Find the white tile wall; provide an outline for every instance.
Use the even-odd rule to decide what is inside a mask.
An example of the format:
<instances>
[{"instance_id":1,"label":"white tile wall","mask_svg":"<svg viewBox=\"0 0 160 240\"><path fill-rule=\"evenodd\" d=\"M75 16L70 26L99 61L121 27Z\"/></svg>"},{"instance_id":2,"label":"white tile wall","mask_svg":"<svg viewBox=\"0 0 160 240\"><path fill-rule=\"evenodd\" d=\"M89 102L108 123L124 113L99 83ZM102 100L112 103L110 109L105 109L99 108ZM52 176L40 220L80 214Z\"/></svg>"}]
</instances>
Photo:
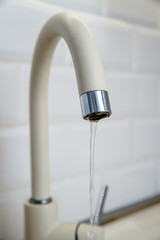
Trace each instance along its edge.
<instances>
[{"instance_id":1,"label":"white tile wall","mask_svg":"<svg viewBox=\"0 0 160 240\"><path fill-rule=\"evenodd\" d=\"M107 122L107 120L103 120L103 123L100 122L97 127L98 128L97 133L95 155L95 170L102 170L105 168L112 166L116 164L120 165L122 163L131 161L131 128L130 124L126 121L122 122L113 121ZM90 132L90 128L88 123L86 124L75 124L68 127L68 132L66 145L68 153L68 170L70 175L75 175L85 173L89 173L89 150Z\"/></svg>"},{"instance_id":2,"label":"white tile wall","mask_svg":"<svg viewBox=\"0 0 160 240\"><path fill-rule=\"evenodd\" d=\"M1 129L0 132L0 161L1 165L0 170L0 191L4 191L20 187L24 187L30 183L30 159L29 146L28 129L19 128L17 127L18 128L5 129Z\"/></svg>"},{"instance_id":3,"label":"white tile wall","mask_svg":"<svg viewBox=\"0 0 160 240\"><path fill-rule=\"evenodd\" d=\"M49 117L50 121L56 121L81 120L82 116L80 108L79 94L78 91L76 78L75 73L73 68L69 67L60 66L56 66L54 65L51 70L51 72L49 82Z\"/></svg>"},{"instance_id":4,"label":"white tile wall","mask_svg":"<svg viewBox=\"0 0 160 240\"><path fill-rule=\"evenodd\" d=\"M82 1L76 0L70 0L66 1L62 0L63 1L53 0L44 0L42 1L48 2L52 4L59 5L68 9L75 9L79 11L83 11L88 12L99 14L101 11L101 4L103 0L80 0Z\"/></svg>"},{"instance_id":5,"label":"white tile wall","mask_svg":"<svg viewBox=\"0 0 160 240\"><path fill-rule=\"evenodd\" d=\"M21 232L21 228L19 231L20 215L22 211L22 210L19 200L19 192L15 192L17 191L9 193L2 195L0 195L0 237L1 239L14 240L21 239L22 235L20 236L19 232Z\"/></svg>"},{"instance_id":6,"label":"white tile wall","mask_svg":"<svg viewBox=\"0 0 160 240\"><path fill-rule=\"evenodd\" d=\"M134 141L134 152L135 160L146 159L154 157L154 158L158 158L160 154L160 149L159 145L160 141L160 119L148 119L146 120L138 120L135 122Z\"/></svg>"},{"instance_id":7,"label":"white tile wall","mask_svg":"<svg viewBox=\"0 0 160 240\"><path fill-rule=\"evenodd\" d=\"M157 191L157 186L155 177L156 169L157 163L156 165L156 160L152 160L150 161L145 161L139 164L129 165L125 167L119 168L113 170L107 171L104 174L104 183L108 185L109 187L108 200L106 204L105 209L106 211L124 206L131 204L131 203L140 201L152 196L156 195Z\"/></svg>"},{"instance_id":8,"label":"white tile wall","mask_svg":"<svg viewBox=\"0 0 160 240\"><path fill-rule=\"evenodd\" d=\"M19 95L20 91L19 87L20 81L20 69L19 64L9 63L0 61L0 66L0 125L8 125L19 124L20 122L19 110L20 108Z\"/></svg>"},{"instance_id":9,"label":"white tile wall","mask_svg":"<svg viewBox=\"0 0 160 240\"><path fill-rule=\"evenodd\" d=\"M107 122L107 119L102 122L101 124L101 121L98 125L96 144L96 149L95 156L96 158L95 167L99 169L107 169L107 168L115 165L119 165L123 164L127 162L130 163L132 159L131 152L131 124L127 121L113 121Z\"/></svg>"},{"instance_id":10,"label":"white tile wall","mask_svg":"<svg viewBox=\"0 0 160 240\"><path fill-rule=\"evenodd\" d=\"M67 176L67 172L68 166L66 158L66 154L65 137L65 127L60 125L56 125L49 128L49 148L50 166L50 178L53 180L63 178Z\"/></svg>"},{"instance_id":11,"label":"white tile wall","mask_svg":"<svg viewBox=\"0 0 160 240\"><path fill-rule=\"evenodd\" d=\"M157 25L159 29L160 27L160 10L158 6L157 11Z\"/></svg>"},{"instance_id":12,"label":"white tile wall","mask_svg":"<svg viewBox=\"0 0 160 240\"><path fill-rule=\"evenodd\" d=\"M160 32L158 31L145 30L141 29L141 30L135 32L134 44L134 48L133 63L136 70L143 71L147 72L160 73Z\"/></svg>"},{"instance_id":13,"label":"white tile wall","mask_svg":"<svg viewBox=\"0 0 160 240\"><path fill-rule=\"evenodd\" d=\"M104 11L105 15L110 17L119 19L125 21L136 23L153 27L156 27L157 25L157 11L155 2L148 0L140 0L142 1L134 0L118 0L120 1L112 0L105 0L105 9Z\"/></svg>"},{"instance_id":14,"label":"white tile wall","mask_svg":"<svg viewBox=\"0 0 160 240\"><path fill-rule=\"evenodd\" d=\"M27 189L23 190L25 189L16 190L9 192L4 192L0 194L0 235L1 239L14 240L20 239L20 240L24 239L24 217L23 204L30 194L30 190L28 187Z\"/></svg>"},{"instance_id":15,"label":"white tile wall","mask_svg":"<svg viewBox=\"0 0 160 240\"><path fill-rule=\"evenodd\" d=\"M41 28L48 19L50 17L56 13L64 9L57 7L41 3L42 2L31 1L30 0L28 4L26 0L16 0L12 1L5 1L0 9L0 14L3 21L0 22L0 30L1 34L0 43L0 58L3 59L20 60L31 61L32 56L35 43ZM59 56L63 54L57 53L58 57L57 61L60 62ZM63 58L60 59L63 61Z\"/></svg>"},{"instance_id":16,"label":"white tile wall","mask_svg":"<svg viewBox=\"0 0 160 240\"><path fill-rule=\"evenodd\" d=\"M20 69L22 77L21 76L20 89L20 96L21 100L20 113L20 117L23 124L28 124L29 122L29 85L30 85L29 83L31 67L31 64L27 63L23 64L21 64L21 68Z\"/></svg>"},{"instance_id":17,"label":"white tile wall","mask_svg":"<svg viewBox=\"0 0 160 240\"><path fill-rule=\"evenodd\" d=\"M78 92L77 83L74 70L73 68L67 66L63 66L54 64L51 68L48 86L49 89L48 94L48 100L49 108L48 106L49 116L49 121L51 122L69 120L81 120L82 116L80 108L79 96ZM21 92L22 103L21 106L21 114L22 122L27 123L28 123L29 119L29 86L30 68L31 68L30 64L23 64L21 68L22 73Z\"/></svg>"},{"instance_id":18,"label":"white tile wall","mask_svg":"<svg viewBox=\"0 0 160 240\"><path fill-rule=\"evenodd\" d=\"M89 207L89 197L88 193L89 189L89 176L87 175L82 175L82 176L71 178L64 181L58 181L53 182L51 189L53 190L51 190L53 197L57 199L58 203L58 211L59 219L62 221L67 221L76 222L80 220L84 220L89 217L90 210ZM100 188L101 180L101 175L96 173L94 182L95 186L94 208L95 210L95 204L97 200L97 196L99 192Z\"/></svg>"},{"instance_id":19,"label":"white tile wall","mask_svg":"<svg viewBox=\"0 0 160 240\"><path fill-rule=\"evenodd\" d=\"M88 122L84 123L72 124L67 128L66 143L68 162L68 174L71 175L75 175L85 173L89 173L89 146L90 134L90 130Z\"/></svg>"},{"instance_id":20,"label":"white tile wall","mask_svg":"<svg viewBox=\"0 0 160 240\"><path fill-rule=\"evenodd\" d=\"M148 116L153 115L157 113L157 99L158 91L159 77L158 77L154 75L140 74L113 72L106 72L106 78L109 91L112 104L112 109L114 118L115 117L121 117Z\"/></svg>"},{"instance_id":21,"label":"white tile wall","mask_svg":"<svg viewBox=\"0 0 160 240\"><path fill-rule=\"evenodd\" d=\"M131 68L131 46L132 34L129 28L125 26L113 24L111 22L103 21L99 20L95 21L92 20L92 24L88 26L92 25L90 28L95 37L96 40L103 60L104 65L106 69L123 69L127 70Z\"/></svg>"},{"instance_id":22,"label":"white tile wall","mask_svg":"<svg viewBox=\"0 0 160 240\"><path fill-rule=\"evenodd\" d=\"M0 239L9 240L23 240L23 201L30 197L30 163L29 130L29 80L31 61L34 45L38 34L45 21L52 15L65 9L77 15L88 25L96 40L104 65L113 114L110 119L105 119L98 124L96 143L95 166L95 201L101 184L108 184L110 188L105 210L109 210L147 198L160 193L160 152L159 148L160 136L160 57L160 33L158 28L160 24L160 18L155 13L155 3L158 13L160 8L159 4L148 0L144 6L144 1L113 1L90 0L78 2L49 0L43 1L9 0L0 2L0 14L3 21L0 21L0 31L1 35L0 42ZM63 39L57 48L50 73L48 106L49 112L49 147L50 165L51 195L58 199L60 220L71 221L78 221L89 217L89 197L88 193L89 181L89 141L90 135L88 122L82 120L75 76L69 52ZM126 2L125 9L122 5ZM73 4L71 9L69 4Z\"/></svg>"},{"instance_id":23,"label":"white tile wall","mask_svg":"<svg viewBox=\"0 0 160 240\"><path fill-rule=\"evenodd\" d=\"M131 69L132 49L131 50L132 44L132 33L131 28L130 28L125 24L121 23L117 23L117 21L114 21L109 19L94 17L89 15L83 14L78 14L81 18L87 25L92 33L97 43L102 59L105 68L107 69L111 69L126 70Z\"/></svg>"}]
</instances>

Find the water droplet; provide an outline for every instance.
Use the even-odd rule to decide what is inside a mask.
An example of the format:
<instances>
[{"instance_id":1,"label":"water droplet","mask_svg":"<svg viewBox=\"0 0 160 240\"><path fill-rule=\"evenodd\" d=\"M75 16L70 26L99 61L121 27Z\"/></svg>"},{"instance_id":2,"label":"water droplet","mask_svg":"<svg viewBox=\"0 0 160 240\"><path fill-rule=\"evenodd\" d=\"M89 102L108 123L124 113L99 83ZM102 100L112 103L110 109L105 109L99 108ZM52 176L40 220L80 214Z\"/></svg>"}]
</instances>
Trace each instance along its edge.
<instances>
[{"instance_id":1,"label":"water droplet","mask_svg":"<svg viewBox=\"0 0 160 240\"><path fill-rule=\"evenodd\" d=\"M94 239L94 233L92 231L88 231L90 232L87 232L87 235L89 239Z\"/></svg>"}]
</instances>

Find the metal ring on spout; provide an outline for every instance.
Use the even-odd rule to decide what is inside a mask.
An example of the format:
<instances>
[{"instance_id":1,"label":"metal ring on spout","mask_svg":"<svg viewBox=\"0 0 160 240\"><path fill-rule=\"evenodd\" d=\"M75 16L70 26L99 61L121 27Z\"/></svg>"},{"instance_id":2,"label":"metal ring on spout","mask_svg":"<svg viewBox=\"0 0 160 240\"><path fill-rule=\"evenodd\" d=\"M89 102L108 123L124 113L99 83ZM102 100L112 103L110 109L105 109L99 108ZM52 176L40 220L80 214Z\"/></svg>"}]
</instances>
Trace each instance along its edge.
<instances>
[{"instance_id":1,"label":"metal ring on spout","mask_svg":"<svg viewBox=\"0 0 160 240\"><path fill-rule=\"evenodd\" d=\"M80 101L81 105L82 113L84 119L88 119L92 121L97 121L103 118L108 117L111 115L111 109L109 99L108 92L103 90L95 90L97 91L93 91L87 92L85 93L80 96Z\"/></svg>"},{"instance_id":2,"label":"metal ring on spout","mask_svg":"<svg viewBox=\"0 0 160 240\"><path fill-rule=\"evenodd\" d=\"M29 202L33 204L41 204L42 205L50 203L52 200L51 196L50 198L46 199L38 200L31 198L30 198Z\"/></svg>"}]
</instances>

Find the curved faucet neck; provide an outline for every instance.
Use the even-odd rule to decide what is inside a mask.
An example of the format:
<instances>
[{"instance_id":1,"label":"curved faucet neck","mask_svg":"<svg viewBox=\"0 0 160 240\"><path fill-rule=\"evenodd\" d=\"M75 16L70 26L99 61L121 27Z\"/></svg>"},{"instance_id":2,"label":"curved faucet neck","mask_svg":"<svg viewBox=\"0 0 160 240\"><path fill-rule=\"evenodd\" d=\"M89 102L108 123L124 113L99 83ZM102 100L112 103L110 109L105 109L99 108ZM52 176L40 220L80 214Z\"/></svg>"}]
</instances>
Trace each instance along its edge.
<instances>
[{"instance_id":1,"label":"curved faucet neck","mask_svg":"<svg viewBox=\"0 0 160 240\"><path fill-rule=\"evenodd\" d=\"M60 38L63 37L69 47L72 57L77 79L79 94L81 95L87 92L98 90L102 90L106 91L106 83L105 76L100 56L93 38L90 32L80 19L68 13L60 13L49 19L42 29L38 38L35 49L32 64L30 88L30 117L31 151L32 182L32 199L39 200L47 199L50 197L49 190L49 174L48 151L48 114L47 109L48 101L48 79L51 62L53 53Z\"/></svg>"}]
</instances>

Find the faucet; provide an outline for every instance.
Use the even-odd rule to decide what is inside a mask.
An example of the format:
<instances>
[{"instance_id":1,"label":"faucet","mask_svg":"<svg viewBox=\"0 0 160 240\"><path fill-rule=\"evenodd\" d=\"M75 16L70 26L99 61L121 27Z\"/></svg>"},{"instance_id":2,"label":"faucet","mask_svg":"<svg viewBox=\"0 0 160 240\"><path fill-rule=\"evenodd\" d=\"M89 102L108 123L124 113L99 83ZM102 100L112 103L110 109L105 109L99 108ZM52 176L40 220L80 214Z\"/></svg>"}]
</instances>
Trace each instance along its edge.
<instances>
[{"instance_id":1,"label":"faucet","mask_svg":"<svg viewBox=\"0 0 160 240\"><path fill-rule=\"evenodd\" d=\"M103 118L110 116L111 112L104 71L99 53L96 45L91 33L82 21L74 15L63 12L55 15L48 20L42 29L39 35L34 52L31 71L30 90L30 127L31 149L31 187L32 191L30 199L25 201L24 205L25 217L25 240L83 240L88 239L87 234L90 228L89 224L64 223L59 221L57 215L57 204L56 200L50 197L49 188L49 172L48 149L48 123L47 104L48 82L48 77L53 53L61 37L63 37L67 44L70 50L76 74L83 118L92 121L97 121ZM103 240L103 228L95 226L92 227L95 235L95 239L99 240Z\"/></svg>"}]
</instances>

